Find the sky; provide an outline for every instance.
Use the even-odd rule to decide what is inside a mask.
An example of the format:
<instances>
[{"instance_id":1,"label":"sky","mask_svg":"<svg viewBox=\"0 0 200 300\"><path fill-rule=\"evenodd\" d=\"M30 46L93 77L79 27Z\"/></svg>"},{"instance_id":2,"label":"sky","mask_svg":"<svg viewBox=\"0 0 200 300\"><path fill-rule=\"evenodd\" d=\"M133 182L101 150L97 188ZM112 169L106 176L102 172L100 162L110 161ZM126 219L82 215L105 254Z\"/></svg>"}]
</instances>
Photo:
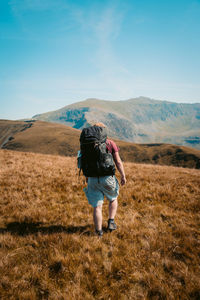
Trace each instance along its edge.
<instances>
[{"instance_id":1,"label":"sky","mask_svg":"<svg viewBox=\"0 0 200 300\"><path fill-rule=\"evenodd\" d=\"M200 0L83 0L0 0L0 119L14 119L30 118L36 114L58 109L69 104L91 98L95 98L107 100L124 100L141 96L181 103L200 103Z\"/></svg>"}]
</instances>

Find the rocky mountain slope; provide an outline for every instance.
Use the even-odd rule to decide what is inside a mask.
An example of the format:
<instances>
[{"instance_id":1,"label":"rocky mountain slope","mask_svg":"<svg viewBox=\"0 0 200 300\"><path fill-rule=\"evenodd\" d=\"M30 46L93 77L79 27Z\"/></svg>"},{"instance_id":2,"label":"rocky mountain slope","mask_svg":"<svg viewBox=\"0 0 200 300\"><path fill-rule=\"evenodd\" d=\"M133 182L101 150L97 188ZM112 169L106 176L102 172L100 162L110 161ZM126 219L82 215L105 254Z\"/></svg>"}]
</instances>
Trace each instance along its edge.
<instances>
[{"instance_id":1,"label":"rocky mountain slope","mask_svg":"<svg viewBox=\"0 0 200 300\"><path fill-rule=\"evenodd\" d=\"M0 148L5 149L21 151L68 156L76 156L79 148L79 142L80 130L75 129L61 124L38 121L31 122L0 120ZM117 140L116 142L120 149L120 155L124 161L165 165L169 165L200 169L200 151L198 150L187 147L168 144L138 144Z\"/></svg>"},{"instance_id":2,"label":"rocky mountain slope","mask_svg":"<svg viewBox=\"0 0 200 300\"><path fill-rule=\"evenodd\" d=\"M101 121L107 125L110 136L123 140L138 143L170 143L180 145L190 146L195 148L200 149L200 104L182 104L164 101L160 101L142 97L121 101L109 101L94 99L90 99L70 105L64 107L58 110L34 116L33 119L51 122L61 123L77 129L81 129L92 122Z\"/></svg>"}]
</instances>

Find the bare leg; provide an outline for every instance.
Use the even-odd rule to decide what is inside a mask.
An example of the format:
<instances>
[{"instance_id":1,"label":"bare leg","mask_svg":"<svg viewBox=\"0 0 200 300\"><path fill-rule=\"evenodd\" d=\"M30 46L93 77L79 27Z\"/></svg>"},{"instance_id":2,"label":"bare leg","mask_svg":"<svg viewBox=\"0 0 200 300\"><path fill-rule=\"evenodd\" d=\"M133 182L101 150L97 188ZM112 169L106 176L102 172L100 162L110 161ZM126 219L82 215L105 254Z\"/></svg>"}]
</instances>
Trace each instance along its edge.
<instances>
[{"instance_id":1,"label":"bare leg","mask_svg":"<svg viewBox=\"0 0 200 300\"><path fill-rule=\"evenodd\" d=\"M96 231L97 230L102 230L102 205L98 205L100 206L94 207L93 213L93 217Z\"/></svg>"},{"instance_id":2,"label":"bare leg","mask_svg":"<svg viewBox=\"0 0 200 300\"><path fill-rule=\"evenodd\" d=\"M109 202L109 219L114 219L117 211L118 203L117 199L113 200L115 201Z\"/></svg>"}]
</instances>

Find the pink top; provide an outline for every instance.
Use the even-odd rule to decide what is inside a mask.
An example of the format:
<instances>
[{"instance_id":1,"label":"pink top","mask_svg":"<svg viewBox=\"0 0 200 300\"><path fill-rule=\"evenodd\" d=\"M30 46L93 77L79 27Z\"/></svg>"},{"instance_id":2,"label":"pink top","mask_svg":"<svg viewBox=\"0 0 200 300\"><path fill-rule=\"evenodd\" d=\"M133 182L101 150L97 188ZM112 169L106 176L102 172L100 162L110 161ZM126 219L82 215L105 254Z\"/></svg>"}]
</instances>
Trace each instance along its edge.
<instances>
[{"instance_id":1,"label":"pink top","mask_svg":"<svg viewBox=\"0 0 200 300\"><path fill-rule=\"evenodd\" d=\"M107 148L109 152L113 155L114 153L119 151L119 149L114 141L107 139L106 142Z\"/></svg>"}]
</instances>

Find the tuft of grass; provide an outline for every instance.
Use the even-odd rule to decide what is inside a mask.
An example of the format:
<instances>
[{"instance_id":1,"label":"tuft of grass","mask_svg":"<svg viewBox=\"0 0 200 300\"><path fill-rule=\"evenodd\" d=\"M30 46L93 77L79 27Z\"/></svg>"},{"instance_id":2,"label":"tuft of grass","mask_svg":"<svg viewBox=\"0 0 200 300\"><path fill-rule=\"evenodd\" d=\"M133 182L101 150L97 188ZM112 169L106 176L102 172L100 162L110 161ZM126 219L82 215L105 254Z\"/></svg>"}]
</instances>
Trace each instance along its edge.
<instances>
[{"instance_id":1,"label":"tuft of grass","mask_svg":"<svg viewBox=\"0 0 200 300\"><path fill-rule=\"evenodd\" d=\"M118 230L112 233L105 232L102 240L95 236L92 217L92 209L88 204L83 191L85 184L84 177L79 178L76 166L76 158L0 150L0 285L0 299L199 299L200 295L199 267L200 261L199 227L200 223L199 205L200 193L200 170L141 164L125 163L125 168L127 176L127 185L120 189L119 206L116 218ZM108 204L105 200L103 212L105 230L107 219Z\"/></svg>"}]
</instances>

